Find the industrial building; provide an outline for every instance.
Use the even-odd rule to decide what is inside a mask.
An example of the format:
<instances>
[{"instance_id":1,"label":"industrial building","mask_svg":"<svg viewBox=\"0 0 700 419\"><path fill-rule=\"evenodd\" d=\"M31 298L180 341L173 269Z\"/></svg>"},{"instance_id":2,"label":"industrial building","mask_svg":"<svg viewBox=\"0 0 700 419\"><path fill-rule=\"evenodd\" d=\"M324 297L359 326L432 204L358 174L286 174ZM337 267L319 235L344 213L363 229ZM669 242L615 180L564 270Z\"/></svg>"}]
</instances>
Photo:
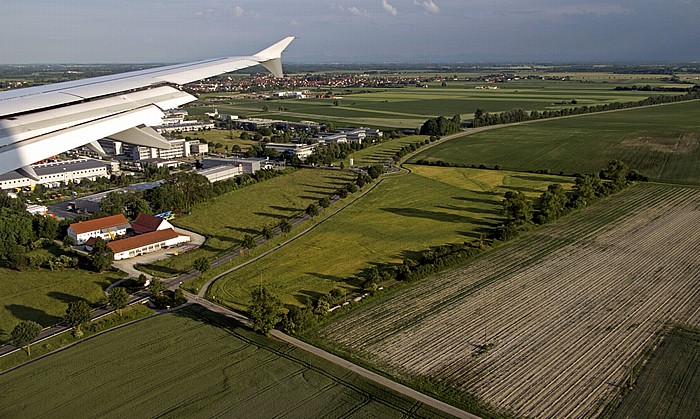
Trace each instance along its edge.
<instances>
[{"instance_id":1,"label":"industrial building","mask_svg":"<svg viewBox=\"0 0 700 419\"><path fill-rule=\"evenodd\" d=\"M269 149L274 150L278 152L283 155L292 156L296 156L302 161L306 160L316 149L316 144L309 144L287 143L265 143L265 149Z\"/></svg>"},{"instance_id":2,"label":"industrial building","mask_svg":"<svg viewBox=\"0 0 700 419\"><path fill-rule=\"evenodd\" d=\"M272 169L273 166L268 159L260 158L245 158L233 157L219 158L213 157L204 159L202 164L204 169L208 169L214 167L227 165L232 166L242 166L242 174L253 174L262 169Z\"/></svg>"},{"instance_id":3,"label":"industrial building","mask_svg":"<svg viewBox=\"0 0 700 419\"><path fill-rule=\"evenodd\" d=\"M118 237L126 235L127 229L130 229L130 224L123 214L118 214L112 216L86 221L70 224L67 233L76 243L80 245L84 244L91 238L100 237L105 240L113 240Z\"/></svg>"},{"instance_id":4,"label":"industrial building","mask_svg":"<svg viewBox=\"0 0 700 419\"><path fill-rule=\"evenodd\" d=\"M67 185L71 183L80 183L83 179L94 180L99 177L108 177L114 170L119 168L118 163L94 159L82 158L73 160L36 164L31 166L39 178L37 181L16 172L10 172L0 175L0 189L10 189L26 187L33 187L39 184L49 187L57 187L62 184Z\"/></svg>"},{"instance_id":5,"label":"industrial building","mask_svg":"<svg viewBox=\"0 0 700 419\"><path fill-rule=\"evenodd\" d=\"M234 166L232 165L222 165L208 168L197 171L197 174L201 175L205 177L212 183L228 179L234 177L239 176L243 174L243 170L241 165Z\"/></svg>"},{"instance_id":6,"label":"industrial building","mask_svg":"<svg viewBox=\"0 0 700 419\"><path fill-rule=\"evenodd\" d=\"M132 160L137 161L155 159L170 160L208 152L208 145L202 144L197 140L173 139L167 141L171 144L169 149L160 149L152 147L139 146L133 147L131 154Z\"/></svg>"},{"instance_id":7,"label":"industrial building","mask_svg":"<svg viewBox=\"0 0 700 419\"><path fill-rule=\"evenodd\" d=\"M191 240L190 236L185 235L181 235L171 228L159 230L150 232L124 239L112 241L107 244L113 252L114 260L120 260L130 258L157 251L161 249L183 244Z\"/></svg>"}]
</instances>

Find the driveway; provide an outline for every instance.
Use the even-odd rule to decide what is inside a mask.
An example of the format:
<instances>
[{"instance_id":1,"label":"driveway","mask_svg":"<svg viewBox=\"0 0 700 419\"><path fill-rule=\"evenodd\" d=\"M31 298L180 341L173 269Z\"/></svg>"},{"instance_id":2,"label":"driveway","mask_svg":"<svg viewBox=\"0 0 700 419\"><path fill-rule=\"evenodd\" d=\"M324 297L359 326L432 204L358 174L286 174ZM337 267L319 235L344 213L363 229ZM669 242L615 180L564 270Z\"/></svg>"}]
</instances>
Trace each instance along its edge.
<instances>
[{"instance_id":1,"label":"driveway","mask_svg":"<svg viewBox=\"0 0 700 419\"><path fill-rule=\"evenodd\" d=\"M191 241L180 246L167 249L163 249L132 258L114 261L112 266L127 273L131 277L137 277L143 274L149 279L151 276L133 267L137 264L149 264L172 257L174 252L181 252L201 246L206 241L205 237L199 234L186 230L180 228L174 227L174 230L180 234L191 236Z\"/></svg>"}]
</instances>

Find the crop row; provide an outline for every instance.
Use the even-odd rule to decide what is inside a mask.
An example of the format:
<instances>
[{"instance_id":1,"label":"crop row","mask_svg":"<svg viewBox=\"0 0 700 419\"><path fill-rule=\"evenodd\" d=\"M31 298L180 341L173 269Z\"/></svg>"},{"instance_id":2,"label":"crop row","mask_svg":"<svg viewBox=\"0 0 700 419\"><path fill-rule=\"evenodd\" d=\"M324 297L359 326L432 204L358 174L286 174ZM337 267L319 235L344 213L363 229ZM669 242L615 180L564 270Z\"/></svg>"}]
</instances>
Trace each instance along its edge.
<instances>
[{"instance_id":1,"label":"crop row","mask_svg":"<svg viewBox=\"0 0 700 419\"><path fill-rule=\"evenodd\" d=\"M636 355L667 320L696 323L700 306L699 278L700 256L696 248L700 238L700 190L689 188L677 188L650 185L631 190L489 254L466 267L427 280L389 299L339 321L324 331L326 337L393 368L412 374L445 380L498 406L528 416L577 416L594 414L623 382Z\"/></svg>"}]
</instances>

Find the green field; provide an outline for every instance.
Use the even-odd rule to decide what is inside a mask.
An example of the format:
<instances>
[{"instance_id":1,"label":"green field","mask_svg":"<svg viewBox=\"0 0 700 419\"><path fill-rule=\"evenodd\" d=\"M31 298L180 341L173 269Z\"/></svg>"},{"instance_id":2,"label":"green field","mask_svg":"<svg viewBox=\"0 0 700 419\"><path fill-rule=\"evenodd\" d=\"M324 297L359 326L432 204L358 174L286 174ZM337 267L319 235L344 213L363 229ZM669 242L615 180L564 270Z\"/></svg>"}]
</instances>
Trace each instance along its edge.
<instances>
[{"instance_id":1,"label":"green field","mask_svg":"<svg viewBox=\"0 0 700 419\"><path fill-rule=\"evenodd\" d=\"M335 99L273 100L267 101L237 98L233 96L229 104L207 101L211 97L221 98L223 94L202 95L199 102L205 106L191 108L190 112L194 114L207 112L215 106L221 113L259 117L276 118L294 121L304 120L329 121L339 125L366 125L383 128L417 128L428 117L459 114L465 119L470 119L478 107L493 113L515 108L546 110L573 106L569 102L576 99L578 106L604 104L618 101L625 102L642 100L653 94L671 94L664 92L614 91L615 85L646 84L659 85L659 81L621 79L619 75L614 79L590 79L575 81L545 80L519 80L497 85L499 90L478 90L474 87L488 84L483 82L447 81L447 87L442 87L438 84L431 84L429 88L410 87L386 89L353 89L367 92L349 94L338 91L342 96L339 107L334 105ZM271 111L261 111L266 104ZM282 112L278 111L281 106L288 109Z\"/></svg>"},{"instance_id":2,"label":"green field","mask_svg":"<svg viewBox=\"0 0 700 419\"><path fill-rule=\"evenodd\" d=\"M6 342L12 329L22 320L30 320L35 321L45 327L53 325L61 321L69 302L79 299L84 299L90 303L95 304L105 299L104 289L112 283L122 277L122 273L113 273L99 274L77 269L69 269L62 271L53 271L42 269L27 269L21 272L0 268L0 280L2 284L2 292L0 296L0 342Z\"/></svg>"},{"instance_id":3,"label":"green field","mask_svg":"<svg viewBox=\"0 0 700 419\"><path fill-rule=\"evenodd\" d=\"M302 214L308 205L330 195L339 188L346 184L355 177L348 172L326 170L300 169L220 196L195 206L189 215L182 216L172 221L176 226L205 235L207 240L202 248L150 265L150 269L168 275L190 270L194 259L202 256L213 257L226 250L240 245L245 234L259 235L265 225L273 226L283 219L290 220Z\"/></svg>"},{"instance_id":4,"label":"green field","mask_svg":"<svg viewBox=\"0 0 700 419\"><path fill-rule=\"evenodd\" d=\"M417 154L409 161L414 162L420 159L437 160L462 165L500 165L504 168L514 170L532 170L549 169L554 173L595 173L613 159L624 160L629 166L654 179L666 182L700 184L700 100L668 105L553 120L547 120L490 130L454 139Z\"/></svg>"},{"instance_id":5,"label":"green field","mask_svg":"<svg viewBox=\"0 0 700 419\"><path fill-rule=\"evenodd\" d=\"M383 164L404 146L426 140L428 136L411 135L386 141L358 151L349 156L354 160L353 164L356 166L367 166L377 164ZM349 159L347 159L343 162L347 165L349 164Z\"/></svg>"},{"instance_id":6,"label":"green field","mask_svg":"<svg viewBox=\"0 0 700 419\"><path fill-rule=\"evenodd\" d=\"M500 205L506 190L522 191L534 198L550 184L571 182L570 178L473 169L408 166L413 173L386 178L371 192L303 237L258 261L217 280L210 289L210 297L236 309L245 309L252 288L262 282L281 297L284 303L290 305L303 304L334 288L354 289L358 284L351 276L375 263L400 262L412 251L421 251L435 245L472 240L489 231L491 227L501 222Z\"/></svg>"},{"instance_id":7,"label":"green field","mask_svg":"<svg viewBox=\"0 0 700 419\"><path fill-rule=\"evenodd\" d=\"M611 417L616 418L697 418L700 407L700 330L679 327L674 329L666 336L661 345L652 356L650 360L643 368L633 389L623 399L620 405Z\"/></svg>"},{"instance_id":8,"label":"green field","mask_svg":"<svg viewBox=\"0 0 700 419\"><path fill-rule=\"evenodd\" d=\"M78 345L4 374L0 375L0 391L4 395L0 404L0 417L158 417L162 416L267 418L274 417L445 417L441 413L386 389L290 345L262 337L238 326L233 322L196 307L146 320L85 341Z\"/></svg>"},{"instance_id":9,"label":"green field","mask_svg":"<svg viewBox=\"0 0 700 419\"><path fill-rule=\"evenodd\" d=\"M210 151L215 151L211 143L221 143L224 147L228 145L230 149L237 144L241 149L241 151L246 151L254 145L258 145L258 142L253 140L244 140L240 138L240 134L244 131L232 130L233 131L213 129L208 131L188 132L182 134L182 136L188 136L194 139L203 139L210 143ZM231 132L233 135L233 140L231 137Z\"/></svg>"}]
</instances>

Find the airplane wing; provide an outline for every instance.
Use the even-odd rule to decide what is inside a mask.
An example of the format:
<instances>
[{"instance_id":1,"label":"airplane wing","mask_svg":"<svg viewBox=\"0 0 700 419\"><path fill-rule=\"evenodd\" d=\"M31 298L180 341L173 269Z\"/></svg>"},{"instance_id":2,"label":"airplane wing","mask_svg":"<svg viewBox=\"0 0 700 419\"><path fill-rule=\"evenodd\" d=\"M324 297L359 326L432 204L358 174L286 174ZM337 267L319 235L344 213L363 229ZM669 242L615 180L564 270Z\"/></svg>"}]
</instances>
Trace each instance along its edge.
<instances>
[{"instance_id":1,"label":"airplane wing","mask_svg":"<svg viewBox=\"0 0 700 419\"><path fill-rule=\"evenodd\" d=\"M74 148L86 145L99 153L105 154L97 140L107 137L138 145L161 148L169 148L169 143L148 126L159 125L165 111L195 100L194 96L180 90L179 86L198 80L260 64L277 77L282 77L281 54L295 37L289 37L252 56L233 57L214 59L60 83L0 92L0 174L14 170L38 180L30 164Z\"/></svg>"}]
</instances>

